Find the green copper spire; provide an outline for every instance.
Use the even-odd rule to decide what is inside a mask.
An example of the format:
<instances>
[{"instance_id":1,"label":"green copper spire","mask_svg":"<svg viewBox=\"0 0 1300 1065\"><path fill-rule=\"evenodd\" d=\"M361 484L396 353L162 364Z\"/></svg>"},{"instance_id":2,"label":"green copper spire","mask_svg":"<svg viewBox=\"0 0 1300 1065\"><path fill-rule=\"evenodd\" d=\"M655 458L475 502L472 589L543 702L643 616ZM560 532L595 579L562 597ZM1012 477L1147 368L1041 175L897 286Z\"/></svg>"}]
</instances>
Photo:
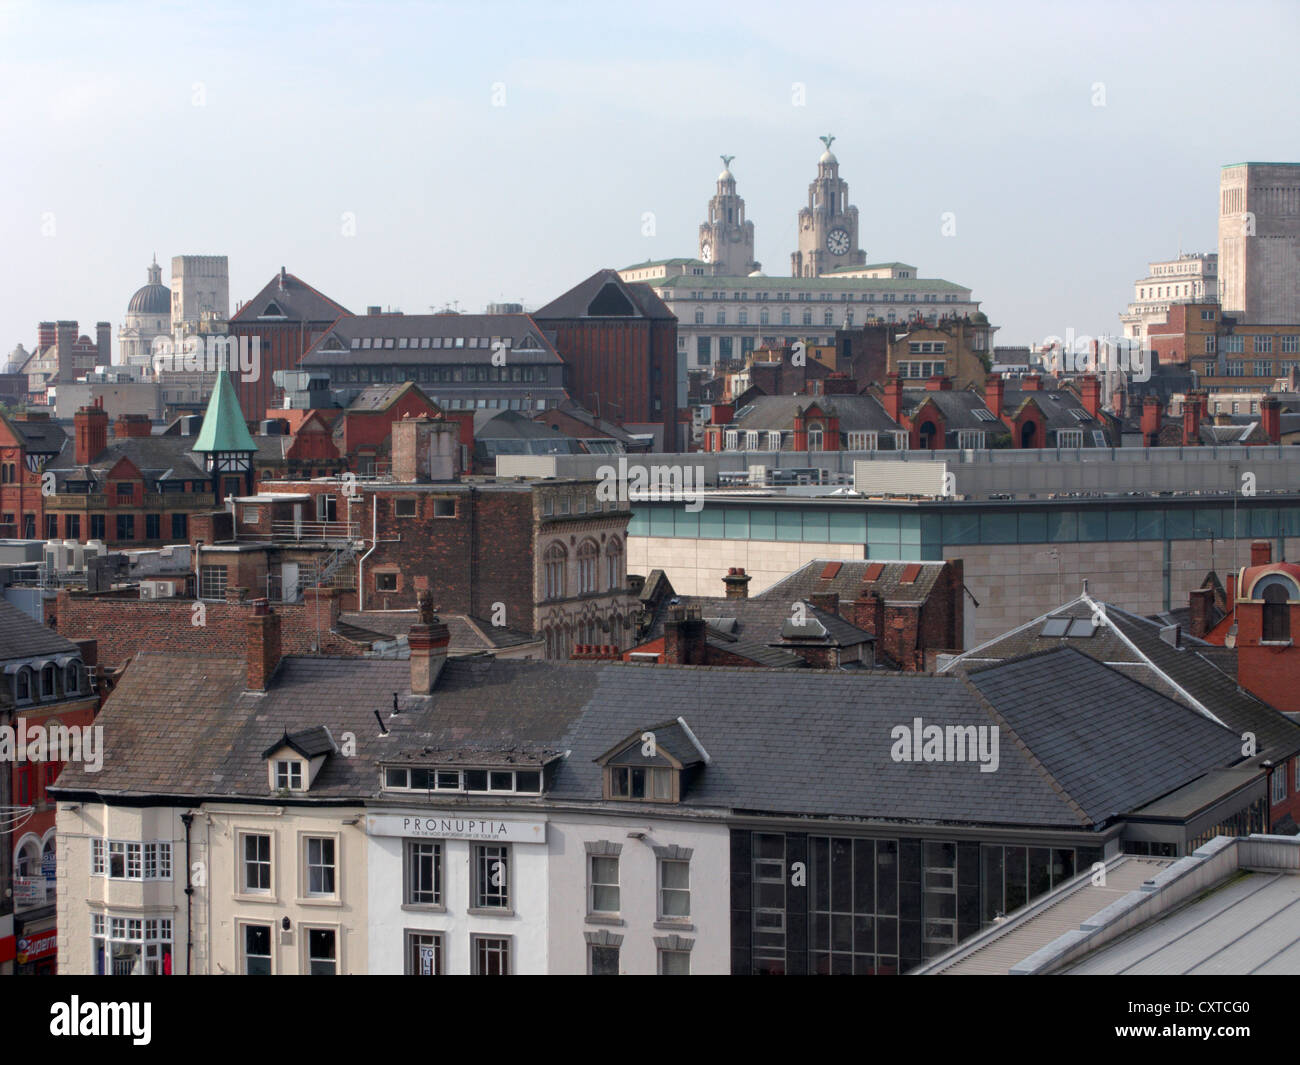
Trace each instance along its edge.
<instances>
[{"instance_id":1,"label":"green copper spire","mask_svg":"<svg viewBox=\"0 0 1300 1065\"><path fill-rule=\"evenodd\" d=\"M249 433L228 372L225 368L218 370L216 382L205 413L203 423L193 451L206 453L229 452L255 452L257 447Z\"/></svg>"}]
</instances>

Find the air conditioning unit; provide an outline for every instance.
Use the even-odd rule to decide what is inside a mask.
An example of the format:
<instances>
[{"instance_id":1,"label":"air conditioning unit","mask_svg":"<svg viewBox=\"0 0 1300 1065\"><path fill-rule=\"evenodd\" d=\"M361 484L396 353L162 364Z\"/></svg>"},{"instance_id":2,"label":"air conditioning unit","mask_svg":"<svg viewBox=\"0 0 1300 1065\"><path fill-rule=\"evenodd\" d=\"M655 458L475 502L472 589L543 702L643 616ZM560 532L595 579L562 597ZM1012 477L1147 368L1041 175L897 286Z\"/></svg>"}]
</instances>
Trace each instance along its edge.
<instances>
[{"instance_id":1,"label":"air conditioning unit","mask_svg":"<svg viewBox=\"0 0 1300 1065\"><path fill-rule=\"evenodd\" d=\"M767 467L764 465L751 465L748 467L749 479L749 483L753 485L762 485L766 484L767 474Z\"/></svg>"},{"instance_id":2,"label":"air conditioning unit","mask_svg":"<svg viewBox=\"0 0 1300 1065\"><path fill-rule=\"evenodd\" d=\"M140 581L140 599L151 599L170 598L176 596L176 582L159 580Z\"/></svg>"}]
</instances>

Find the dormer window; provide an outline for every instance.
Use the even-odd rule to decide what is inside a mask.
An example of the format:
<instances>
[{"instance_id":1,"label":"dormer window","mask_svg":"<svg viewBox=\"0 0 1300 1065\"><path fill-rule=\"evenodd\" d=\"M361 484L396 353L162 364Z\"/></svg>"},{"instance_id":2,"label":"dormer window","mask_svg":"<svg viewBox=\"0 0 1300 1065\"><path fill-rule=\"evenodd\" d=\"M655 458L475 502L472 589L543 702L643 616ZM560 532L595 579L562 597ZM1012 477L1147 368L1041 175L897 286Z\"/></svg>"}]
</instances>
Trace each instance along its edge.
<instances>
[{"instance_id":1,"label":"dormer window","mask_svg":"<svg viewBox=\"0 0 1300 1065\"><path fill-rule=\"evenodd\" d=\"M51 699L55 697L56 693L56 671L54 665L48 664L42 668L41 675L42 699Z\"/></svg>"},{"instance_id":2,"label":"dormer window","mask_svg":"<svg viewBox=\"0 0 1300 1065\"><path fill-rule=\"evenodd\" d=\"M275 790L291 790L298 791L303 790L303 763L298 760L276 760L275 767Z\"/></svg>"},{"instance_id":3,"label":"dormer window","mask_svg":"<svg viewBox=\"0 0 1300 1065\"><path fill-rule=\"evenodd\" d=\"M709 756L682 717L672 720L640 731L627 738L596 760L603 770L603 798L614 801L678 803L692 778L710 762Z\"/></svg>"},{"instance_id":4,"label":"dormer window","mask_svg":"<svg viewBox=\"0 0 1300 1065\"><path fill-rule=\"evenodd\" d=\"M31 684L31 671L25 667L20 669L15 673L14 680L15 700L19 702L28 702L32 701Z\"/></svg>"},{"instance_id":5,"label":"dormer window","mask_svg":"<svg viewBox=\"0 0 1300 1065\"><path fill-rule=\"evenodd\" d=\"M261 754L267 762L269 786L274 793L308 791L328 757L339 752L327 727L318 726L291 734L286 731L281 739Z\"/></svg>"},{"instance_id":6,"label":"dormer window","mask_svg":"<svg viewBox=\"0 0 1300 1065\"><path fill-rule=\"evenodd\" d=\"M509 768L458 769L388 766L384 770L383 785L385 790L432 792L515 794L520 795L540 795L542 790L542 772L540 768L519 769Z\"/></svg>"}]
</instances>

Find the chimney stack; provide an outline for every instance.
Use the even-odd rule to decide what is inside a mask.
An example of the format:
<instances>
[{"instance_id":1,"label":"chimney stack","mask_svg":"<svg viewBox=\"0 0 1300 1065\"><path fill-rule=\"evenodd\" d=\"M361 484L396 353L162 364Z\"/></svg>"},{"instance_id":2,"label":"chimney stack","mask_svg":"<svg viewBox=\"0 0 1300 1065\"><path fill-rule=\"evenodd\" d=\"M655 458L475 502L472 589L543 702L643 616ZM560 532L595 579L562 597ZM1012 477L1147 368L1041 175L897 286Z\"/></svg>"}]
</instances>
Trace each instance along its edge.
<instances>
[{"instance_id":1,"label":"chimney stack","mask_svg":"<svg viewBox=\"0 0 1300 1065\"><path fill-rule=\"evenodd\" d=\"M1201 396L1197 393L1188 393L1183 408L1183 429L1182 442L1183 446L1197 446L1200 442L1200 429L1202 414Z\"/></svg>"},{"instance_id":2,"label":"chimney stack","mask_svg":"<svg viewBox=\"0 0 1300 1065\"><path fill-rule=\"evenodd\" d=\"M1040 375L1036 374L1029 374L1022 377L1020 382L1022 391L1042 391L1042 380Z\"/></svg>"},{"instance_id":3,"label":"chimney stack","mask_svg":"<svg viewBox=\"0 0 1300 1065\"><path fill-rule=\"evenodd\" d=\"M1143 446L1148 447L1157 446L1161 425L1161 402L1157 397L1149 395L1143 398L1141 420L1141 432L1143 439Z\"/></svg>"},{"instance_id":4,"label":"chimney stack","mask_svg":"<svg viewBox=\"0 0 1300 1065\"><path fill-rule=\"evenodd\" d=\"M110 322L96 322L97 354L97 363L107 366L112 364L111 349L111 327Z\"/></svg>"},{"instance_id":5,"label":"chimney stack","mask_svg":"<svg viewBox=\"0 0 1300 1065\"><path fill-rule=\"evenodd\" d=\"M1191 637L1204 638L1210 629L1214 599L1214 589L1208 586L1190 591L1189 600L1189 623L1188 630Z\"/></svg>"},{"instance_id":6,"label":"chimney stack","mask_svg":"<svg viewBox=\"0 0 1300 1065\"><path fill-rule=\"evenodd\" d=\"M1101 389L1099 380L1096 375L1089 374L1080 378L1081 394L1081 401L1086 411L1094 418L1098 418L1100 414L1101 400Z\"/></svg>"},{"instance_id":7,"label":"chimney stack","mask_svg":"<svg viewBox=\"0 0 1300 1065\"><path fill-rule=\"evenodd\" d=\"M706 626L697 609L674 607L664 627L664 662L672 664L693 665L705 664L705 650Z\"/></svg>"},{"instance_id":8,"label":"chimney stack","mask_svg":"<svg viewBox=\"0 0 1300 1065\"><path fill-rule=\"evenodd\" d=\"M1269 542L1265 540L1256 540L1251 542L1250 555L1251 560L1249 564L1253 567L1263 566L1271 563L1271 546Z\"/></svg>"},{"instance_id":9,"label":"chimney stack","mask_svg":"<svg viewBox=\"0 0 1300 1065\"><path fill-rule=\"evenodd\" d=\"M902 384L898 374L888 374L884 391L883 404L887 414L895 422L901 424Z\"/></svg>"},{"instance_id":10,"label":"chimney stack","mask_svg":"<svg viewBox=\"0 0 1300 1065\"><path fill-rule=\"evenodd\" d=\"M747 586L752 578L747 574L743 568L731 567L723 580L725 588L725 597L730 600L747 599L748 595Z\"/></svg>"},{"instance_id":11,"label":"chimney stack","mask_svg":"<svg viewBox=\"0 0 1300 1065\"><path fill-rule=\"evenodd\" d=\"M450 635L448 627L435 615L429 623L414 624L408 632L410 659L411 695L430 694L435 690L438 679L446 663Z\"/></svg>"},{"instance_id":12,"label":"chimney stack","mask_svg":"<svg viewBox=\"0 0 1300 1065\"><path fill-rule=\"evenodd\" d=\"M839 615L839 594L834 592L820 592L808 595L809 601L817 608L833 615Z\"/></svg>"},{"instance_id":13,"label":"chimney stack","mask_svg":"<svg viewBox=\"0 0 1300 1065\"><path fill-rule=\"evenodd\" d=\"M989 374L986 378L984 388L984 399L985 405L1000 422L1002 418L1003 410L1004 389L1005 384L1001 374Z\"/></svg>"},{"instance_id":14,"label":"chimney stack","mask_svg":"<svg viewBox=\"0 0 1300 1065\"><path fill-rule=\"evenodd\" d=\"M1279 444L1281 435L1281 405L1275 397L1265 397L1261 403L1261 425L1271 444Z\"/></svg>"},{"instance_id":15,"label":"chimney stack","mask_svg":"<svg viewBox=\"0 0 1300 1065\"><path fill-rule=\"evenodd\" d=\"M123 413L118 415L113 427L113 434L115 439L124 439L136 437L149 437L152 433L152 425L150 417L146 414L134 413Z\"/></svg>"},{"instance_id":16,"label":"chimney stack","mask_svg":"<svg viewBox=\"0 0 1300 1065\"><path fill-rule=\"evenodd\" d=\"M74 414L75 461L77 465L88 465L107 447L108 431L108 417L102 406L102 398L97 398L93 405L81 408Z\"/></svg>"},{"instance_id":17,"label":"chimney stack","mask_svg":"<svg viewBox=\"0 0 1300 1065\"><path fill-rule=\"evenodd\" d=\"M56 323L57 368L54 379L57 384L75 380L75 369L73 363L72 349L77 339L78 322L62 320Z\"/></svg>"},{"instance_id":18,"label":"chimney stack","mask_svg":"<svg viewBox=\"0 0 1300 1065\"><path fill-rule=\"evenodd\" d=\"M281 657L281 625L279 615L271 613L267 599L253 600L253 615L248 622L247 637L247 685L249 690L265 692Z\"/></svg>"},{"instance_id":19,"label":"chimney stack","mask_svg":"<svg viewBox=\"0 0 1300 1065\"><path fill-rule=\"evenodd\" d=\"M39 352L55 345L57 341L56 322L45 321L38 324L38 330L37 351Z\"/></svg>"}]
</instances>

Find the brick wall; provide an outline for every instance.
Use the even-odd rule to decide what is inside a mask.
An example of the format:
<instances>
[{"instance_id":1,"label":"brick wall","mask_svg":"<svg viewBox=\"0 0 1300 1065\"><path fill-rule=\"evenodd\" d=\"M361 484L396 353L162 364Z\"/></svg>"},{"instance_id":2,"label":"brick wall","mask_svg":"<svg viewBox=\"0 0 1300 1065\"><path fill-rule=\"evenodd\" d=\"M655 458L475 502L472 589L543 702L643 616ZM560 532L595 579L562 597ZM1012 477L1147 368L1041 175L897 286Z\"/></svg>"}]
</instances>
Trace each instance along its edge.
<instances>
[{"instance_id":1,"label":"brick wall","mask_svg":"<svg viewBox=\"0 0 1300 1065\"><path fill-rule=\"evenodd\" d=\"M183 599L137 600L80 594L62 590L58 597L59 632L71 640L96 639L99 665L110 669L122 666L141 651L226 655L244 660L248 644L248 623L255 613L252 602L203 602L202 625L195 624L197 602ZM362 649L330 632L330 627L337 620L338 602L325 592L318 609L314 590L307 590L304 603L276 605L274 611L281 619L281 650L284 655L311 654L319 638L319 654L360 655Z\"/></svg>"}]
</instances>

